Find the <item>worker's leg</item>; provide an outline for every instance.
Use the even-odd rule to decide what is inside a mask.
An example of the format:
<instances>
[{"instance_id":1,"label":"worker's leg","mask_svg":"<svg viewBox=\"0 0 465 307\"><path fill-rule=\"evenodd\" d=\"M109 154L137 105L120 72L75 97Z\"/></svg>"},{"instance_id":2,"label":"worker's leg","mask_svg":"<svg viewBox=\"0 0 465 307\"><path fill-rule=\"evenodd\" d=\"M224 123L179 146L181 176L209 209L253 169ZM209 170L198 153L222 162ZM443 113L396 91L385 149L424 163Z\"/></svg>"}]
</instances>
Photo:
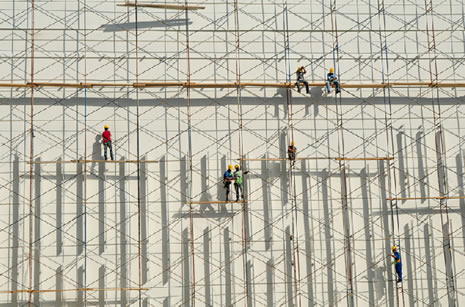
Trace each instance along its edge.
<instances>
[{"instance_id":1,"label":"worker's leg","mask_svg":"<svg viewBox=\"0 0 465 307\"><path fill-rule=\"evenodd\" d=\"M301 91L300 82L298 79L296 83L298 90L299 94Z\"/></svg>"},{"instance_id":2,"label":"worker's leg","mask_svg":"<svg viewBox=\"0 0 465 307\"><path fill-rule=\"evenodd\" d=\"M226 201L230 200L229 199L230 189L230 182L227 181L225 184L226 194Z\"/></svg>"},{"instance_id":3,"label":"worker's leg","mask_svg":"<svg viewBox=\"0 0 465 307\"><path fill-rule=\"evenodd\" d=\"M327 93L330 93L331 91L331 85L329 81L326 81Z\"/></svg>"},{"instance_id":4,"label":"worker's leg","mask_svg":"<svg viewBox=\"0 0 465 307\"><path fill-rule=\"evenodd\" d=\"M334 82L336 89L336 93L339 93L340 91L340 85L338 81L334 81Z\"/></svg>"},{"instance_id":5,"label":"worker's leg","mask_svg":"<svg viewBox=\"0 0 465 307\"><path fill-rule=\"evenodd\" d=\"M114 160L112 148L112 143L110 142L108 142L108 145L109 147L111 160Z\"/></svg>"},{"instance_id":6,"label":"worker's leg","mask_svg":"<svg viewBox=\"0 0 465 307\"><path fill-rule=\"evenodd\" d=\"M104 159L107 160L107 143L109 142L105 142L103 143L104 147Z\"/></svg>"},{"instance_id":7,"label":"worker's leg","mask_svg":"<svg viewBox=\"0 0 465 307\"><path fill-rule=\"evenodd\" d=\"M242 182L240 185L239 183L240 195L241 193L241 198L244 199L243 184Z\"/></svg>"},{"instance_id":8,"label":"worker's leg","mask_svg":"<svg viewBox=\"0 0 465 307\"><path fill-rule=\"evenodd\" d=\"M309 83L308 82L304 80L303 83L304 83L306 87L306 91L308 95L310 92L309 87Z\"/></svg>"},{"instance_id":9,"label":"worker's leg","mask_svg":"<svg viewBox=\"0 0 465 307\"><path fill-rule=\"evenodd\" d=\"M234 183L236 196L236 201L239 201L240 194L239 193L240 185L238 183Z\"/></svg>"},{"instance_id":10,"label":"worker's leg","mask_svg":"<svg viewBox=\"0 0 465 307\"><path fill-rule=\"evenodd\" d=\"M400 263L396 264L396 272L398 276L398 282L402 282L402 265L403 264Z\"/></svg>"}]
</instances>

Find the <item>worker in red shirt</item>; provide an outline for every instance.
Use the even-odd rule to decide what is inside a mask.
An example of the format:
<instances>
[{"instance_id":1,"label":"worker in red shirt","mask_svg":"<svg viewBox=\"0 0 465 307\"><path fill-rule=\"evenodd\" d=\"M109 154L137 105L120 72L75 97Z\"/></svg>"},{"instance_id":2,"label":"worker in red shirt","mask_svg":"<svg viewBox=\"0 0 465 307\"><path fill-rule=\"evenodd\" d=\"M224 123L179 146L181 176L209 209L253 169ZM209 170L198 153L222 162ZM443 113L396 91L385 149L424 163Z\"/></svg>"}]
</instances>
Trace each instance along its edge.
<instances>
[{"instance_id":1,"label":"worker in red shirt","mask_svg":"<svg viewBox=\"0 0 465 307\"><path fill-rule=\"evenodd\" d=\"M107 160L107 147L108 149L109 147L111 160L114 160L113 156L111 136L111 132L109 130L109 126L105 124L104 129L105 129L103 133L102 134L102 139L104 147L104 159Z\"/></svg>"}]
</instances>

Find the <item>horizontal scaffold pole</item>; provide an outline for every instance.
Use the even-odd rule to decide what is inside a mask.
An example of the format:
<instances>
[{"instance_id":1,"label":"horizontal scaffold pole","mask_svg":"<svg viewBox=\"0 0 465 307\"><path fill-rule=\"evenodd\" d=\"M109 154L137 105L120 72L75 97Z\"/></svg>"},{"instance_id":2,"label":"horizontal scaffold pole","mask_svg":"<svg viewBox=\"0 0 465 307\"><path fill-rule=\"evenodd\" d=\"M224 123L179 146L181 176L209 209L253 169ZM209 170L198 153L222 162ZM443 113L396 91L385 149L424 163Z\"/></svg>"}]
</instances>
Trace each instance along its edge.
<instances>
[{"instance_id":1,"label":"horizontal scaffold pole","mask_svg":"<svg viewBox=\"0 0 465 307\"><path fill-rule=\"evenodd\" d=\"M76 291L83 292L89 292L96 291L94 292L111 291L146 291L150 289L148 288L78 288L74 289L60 289L38 290L27 289L23 290L18 290L0 291L0 293L5 294L29 293L46 293L67 292L72 292Z\"/></svg>"},{"instance_id":2,"label":"horizontal scaffold pole","mask_svg":"<svg viewBox=\"0 0 465 307\"><path fill-rule=\"evenodd\" d=\"M385 199L389 201L394 201L421 200L445 200L461 199L465 199L465 196L434 196L430 197L408 197L390 198Z\"/></svg>"},{"instance_id":3,"label":"horizontal scaffold pole","mask_svg":"<svg viewBox=\"0 0 465 307\"><path fill-rule=\"evenodd\" d=\"M34 161L30 162L28 161L25 163L30 164L65 164L70 163L74 164L81 163L160 163L160 161L158 160L72 160L64 161L58 160L56 161ZM163 162L167 162L169 161L165 161Z\"/></svg>"},{"instance_id":4,"label":"horizontal scaffold pole","mask_svg":"<svg viewBox=\"0 0 465 307\"><path fill-rule=\"evenodd\" d=\"M0 83L0 87L15 88L38 88L43 87L66 88L122 87L145 88L158 87L156 88L171 87L194 88L243 88L247 87L270 88L295 88L295 83L284 82L278 83L257 83L253 82L231 83L212 83L162 82L116 83L107 83L103 82L89 83L67 83L45 82L34 82L32 83ZM458 82L452 83L409 82L393 82L391 83L342 83L340 88L353 88L357 89L366 88L403 88L407 87L422 88L450 88L465 87L465 83ZM321 82L322 83L309 83L309 87L326 87L325 83Z\"/></svg>"},{"instance_id":5,"label":"horizontal scaffold pole","mask_svg":"<svg viewBox=\"0 0 465 307\"><path fill-rule=\"evenodd\" d=\"M187 204L219 204L236 203L247 203L249 202L245 200L239 201L221 201L217 200L219 201L195 201L185 203Z\"/></svg>"},{"instance_id":6,"label":"horizontal scaffold pole","mask_svg":"<svg viewBox=\"0 0 465 307\"><path fill-rule=\"evenodd\" d=\"M352 161L364 161L383 160L394 160L394 158L392 157L382 157L360 158L354 158L334 157L298 157L294 160L334 160L339 161L343 160ZM290 159L288 158L239 158L236 160L245 161L285 161Z\"/></svg>"}]
</instances>

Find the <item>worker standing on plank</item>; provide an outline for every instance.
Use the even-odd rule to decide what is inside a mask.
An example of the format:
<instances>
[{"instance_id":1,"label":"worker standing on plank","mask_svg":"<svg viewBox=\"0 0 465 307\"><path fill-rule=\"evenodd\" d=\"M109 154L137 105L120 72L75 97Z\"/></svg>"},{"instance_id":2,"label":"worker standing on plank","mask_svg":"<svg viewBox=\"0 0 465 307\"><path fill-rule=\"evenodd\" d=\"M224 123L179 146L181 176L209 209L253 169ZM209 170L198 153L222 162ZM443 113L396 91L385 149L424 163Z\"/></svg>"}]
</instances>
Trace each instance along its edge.
<instances>
[{"instance_id":1,"label":"worker standing on plank","mask_svg":"<svg viewBox=\"0 0 465 307\"><path fill-rule=\"evenodd\" d=\"M334 68L330 68L330 71L327 76L327 82L326 80L327 90L328 94L329 94L331 90L331 86L334 85L336 88L336 93L337 95L340 91L340 86L338 80L337 82L337 77L334 72Z\"/></svg>"},{"instance_id":2,"label":"worker standing on plank","mask_svg":"<svg viewBox=\"0 0 465 307\"><path fill-rule=\"evenodd\" d=\"M109 130L109 126L105 124L104 129L105 129L103 133L102 134L102 139L104 147L104 159L107 160L107 148L109 148L111 160L114 160L112 148L111 133Z\"/></svg>"},{"instance_id":3,"label":"worker standing on plank","mask_svg":"<svg viewBox=\"0 0 465 307\"><path fill-rule=\"evenodd\" d=\"M290 161L291 161L293 167L295 165L296 153L296 149L294 140L293 142L292 140L291 145L288 146L288 156Z\"/></svg>"},{"instance_id":4,"label":"worker standing on plank","mask_svg":"<svg viewBox=\"0 0 465 307\"><path fill-rule=\"evenodd\" d=\"M393 245L392 250L393 254L391 254L391 257L393 257L395 262L395 268L398 278L397 282L402 282L402 266L400 253L397 251L397 247Z\"/></svg>"},{"instance_id":5,"label":"worker standing on plank","mask_svg":"<svg viewBox=\"0 0 465 307\"><path fill-rule=\"evenodd\" d=\"M303 67L305 66L302 66L298 68L296 72L297 80L296 84L298 89L299 94L301 91L300 83L303 83L306 87L306 91L308 95L309 93L309 84L304 78L305 73L306 75L306 69Z\"/></svg>"},{"instance_id":6,"label":"worker standing on plank","mask_svg":"<svg viewBox=\"0 0 465 307\"><path fill-rule=\"evenodd\" d=\"M239 201L239 198L241 194L241 198L244 199L243 186L242 172L239 165L235 165L235 170L233 174L234 180L235 181L234 183L236 195L236 201ZM248 173L248 171L247 171L243 173L245 174L244 175Z\"/></svg>"},{"instance_id":7,"label":"worker standing on plank","mask_svg":"<svg viewBox=\"0 0 465 307\"><path fill-rule=\"evenodd\" d=\"M230 187L232 182L234 178L233 171L233 166L229 164L228 169L224 174L223 181L224 187L226 190L226 201L229 201Z\"/></svg>"}]
</instances>

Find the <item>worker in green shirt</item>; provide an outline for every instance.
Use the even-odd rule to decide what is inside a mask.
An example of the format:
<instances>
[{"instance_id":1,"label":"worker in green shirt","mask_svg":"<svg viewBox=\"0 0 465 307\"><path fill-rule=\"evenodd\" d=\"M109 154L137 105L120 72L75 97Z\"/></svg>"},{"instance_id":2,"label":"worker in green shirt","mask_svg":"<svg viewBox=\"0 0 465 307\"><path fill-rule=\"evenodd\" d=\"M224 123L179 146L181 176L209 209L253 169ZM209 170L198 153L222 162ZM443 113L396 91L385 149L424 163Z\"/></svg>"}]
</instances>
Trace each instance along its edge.
<instances>
[{"instance_id":1,"label":"worker in green shirt","mask_svg":"<svg viewBox=\"0 0 465 307\"><path fill-rule=\"evenodd\" d=\"M236 201L239 201L240 194L242 197L242 199L244 199L243 188L243 183L242 172L239 165L235 165L235 170L233 174L234 179L234 183L236 194ZM244 175L248 173L248 171L247 171L243 173L245 174Z\"/></svg>"}]
</instances>

